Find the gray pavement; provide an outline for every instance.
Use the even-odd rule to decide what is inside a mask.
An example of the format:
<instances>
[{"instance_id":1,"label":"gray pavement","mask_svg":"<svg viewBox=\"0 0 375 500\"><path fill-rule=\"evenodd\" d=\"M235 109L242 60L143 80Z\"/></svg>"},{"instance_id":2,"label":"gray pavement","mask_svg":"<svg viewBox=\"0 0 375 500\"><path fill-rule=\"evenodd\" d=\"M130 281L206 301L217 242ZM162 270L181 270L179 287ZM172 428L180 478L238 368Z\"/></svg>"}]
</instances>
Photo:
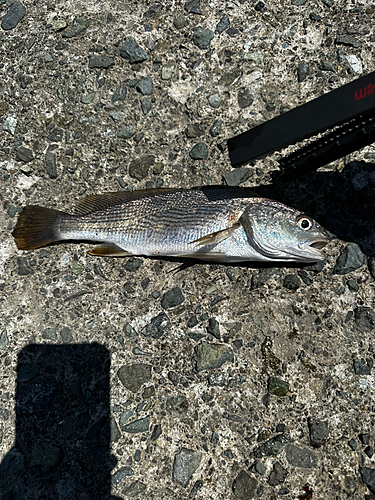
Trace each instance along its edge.
<instances>
[{"instance_id":1,"label":"gray pavement","mask_svg":"<svg viewBox=\"0 0 375 500\"><path fill-rule=\"evenodd\" d=\"M375 149L368 147L291 183L283 184L277 176L277 153L242 169L232 169L224 140L374 70L374 5L364 1L305 0L281 1L220 0L116 1L0 1L0 413L0 498L67 498L210 499L375 499L374 431L375 229ZM222 183L256 187L261 192L306 212L338 237L327 245L325 264L303 268L235 266L143 258L100 258L87 255L92 244L66 243L27 252L18 251L11 234L22 206L36 204L69 211L82 196L110 191L156 187L184 187Z\"/></svg>"}]
</instances>

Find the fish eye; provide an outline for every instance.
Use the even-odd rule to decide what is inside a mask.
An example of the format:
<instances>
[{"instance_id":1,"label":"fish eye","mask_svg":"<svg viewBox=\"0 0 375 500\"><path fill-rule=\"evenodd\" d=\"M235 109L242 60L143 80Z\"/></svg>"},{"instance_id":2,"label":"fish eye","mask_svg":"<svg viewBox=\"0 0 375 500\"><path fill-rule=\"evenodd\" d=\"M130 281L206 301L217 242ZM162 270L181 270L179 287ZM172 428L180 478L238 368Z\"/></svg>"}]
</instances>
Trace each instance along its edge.
<instances>
[{"instance_id":1,"label":"fish eye","mask_svg":"<svg viewBox=\"0 0 375 500\"><path fill-rule=\"evenodd\" d=\"M297 218L297 226L301 229L305 231L311 229L312 225L313 227L313 222L309 217L305 216L301 216Z\"/></svg>"}]
</instances>

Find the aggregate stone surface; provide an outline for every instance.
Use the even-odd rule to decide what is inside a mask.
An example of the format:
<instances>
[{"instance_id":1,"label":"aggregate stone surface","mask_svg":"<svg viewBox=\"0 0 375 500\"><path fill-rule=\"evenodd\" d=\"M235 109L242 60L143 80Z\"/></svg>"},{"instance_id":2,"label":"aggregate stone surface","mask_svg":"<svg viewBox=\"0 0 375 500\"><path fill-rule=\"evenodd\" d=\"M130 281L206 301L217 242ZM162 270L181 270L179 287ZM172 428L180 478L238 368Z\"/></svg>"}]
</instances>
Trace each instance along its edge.
<instances>
[{"instance_id":1,"label":"aggregate stone surface","mask_svg":"<svg viewBox=\"0 0 375 500\"><path fill-rule=\"evenodd\" d=\"M61 1L0 1L0 498L155 499L365 499L375 492L374 424L375 242L375 149L371 145L288 184L280 181L277 160L286 152L277 152L238 171L231 168L225 140L374 70L374 3L366 0L213 0ZM64 243L28 252L18 251L10 234L24 205L33 204L69 211L81 196L109 191L163 187L185 187L223 183L253 187L257 192L305 211L336 236L325 249L325 263L303 267L228 266L201 262L131 258L101 258L88 255L91 244Z\"/></svg>"}]
</instances>

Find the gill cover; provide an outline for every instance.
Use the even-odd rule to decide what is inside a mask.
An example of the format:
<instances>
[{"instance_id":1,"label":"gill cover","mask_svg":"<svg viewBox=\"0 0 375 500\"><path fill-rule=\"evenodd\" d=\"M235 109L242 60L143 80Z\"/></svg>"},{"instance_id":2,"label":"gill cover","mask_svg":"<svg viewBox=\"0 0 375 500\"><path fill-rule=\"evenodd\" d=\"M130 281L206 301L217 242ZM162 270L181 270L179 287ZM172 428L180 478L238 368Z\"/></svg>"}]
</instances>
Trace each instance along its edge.
<instances>
[{"instance_id":1,"label":"gill cover","mask_svg":"<svg viewBox=\"0 0 375 500\"><path fill-rule=\"evenodd\" d=\"M270 244L265 236L261 241L259 231L256 231L256 226L262 225L266 228L269 222L269 218L274 216L275 214L265 213L268 207L258 203L250 206L243 214L239 220L243 227L250 245L258 252L265 257L271 259L281 259L286 257L286 252Z\"/></svg>"},{"instance_id":2,"label":"gill cover","mask_svg":"<svg viewBox=\"0 0 375 500\"><path fill-rule=\"evenodd\" d=\"M281 251L264 241L258 242L254 233L251 223L249 224L243 225L249 244L260 254L267 258L272 259L280 259L285 258L285 252Z\"/></svg>"}]
</instances>

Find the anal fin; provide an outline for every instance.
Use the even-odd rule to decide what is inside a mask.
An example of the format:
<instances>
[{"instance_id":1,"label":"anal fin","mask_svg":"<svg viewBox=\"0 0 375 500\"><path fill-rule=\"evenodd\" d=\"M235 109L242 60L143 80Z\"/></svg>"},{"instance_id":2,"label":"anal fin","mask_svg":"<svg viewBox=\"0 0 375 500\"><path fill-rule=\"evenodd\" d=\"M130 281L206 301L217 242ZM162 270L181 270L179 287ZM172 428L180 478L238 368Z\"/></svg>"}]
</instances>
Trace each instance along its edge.
<instances>
[{"instance_id":1,"label":"anal fin","mask_svg":"<svg viewBox=\"0 0 375 500\"><path fill-rule=\"evenodd\" d=\"M132 255L131 253L121 248L113 243L105 243L94 247L89 253L90 255L101 256L108 256L117 257L128 256Z\"/></svg>"},{"instance_id":2,"label":"anal fin","mask_svg":"<svg viewBox=\"0 0 375 500\"><path fill-rule=\"evenodd\" d=\"M217 231L213 233L204 236L200 238L189 243L190 244L195 244L196 247L207 245L217 244L228 238L232 232L240 227L241 223L237 223L232 226L223 230Z\"/></svg>"}]
</instances>

